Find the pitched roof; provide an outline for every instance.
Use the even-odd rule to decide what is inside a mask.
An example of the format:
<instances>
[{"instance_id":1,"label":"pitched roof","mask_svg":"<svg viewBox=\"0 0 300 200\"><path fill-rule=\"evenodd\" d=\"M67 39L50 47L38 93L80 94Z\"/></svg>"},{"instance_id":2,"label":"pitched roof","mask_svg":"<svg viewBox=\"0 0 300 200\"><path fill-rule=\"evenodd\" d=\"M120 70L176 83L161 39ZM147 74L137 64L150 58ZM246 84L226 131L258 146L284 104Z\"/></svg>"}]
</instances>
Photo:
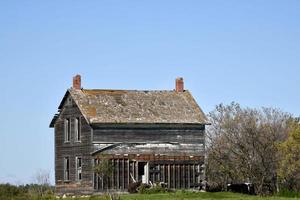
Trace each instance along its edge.
<instances>
[{"instance_id":1,"label":"pitched roof","mask_svg":"<svg viewBox=\"0 0 300 200\"><path fill-rule=\"evenodd\" d=\"M205 115L192 96L189 91L185 90L184 92L168 91L149 91L127 90L102 90L94 89L90 90L84 89L79 90L75 89L69 89L66 94L64 100L69 93L78 106L84 116L90 124L105 123L186 123L207 124ZM62 108L64 101L63 100L59 108Z\"/></svg>"}]
</instances>

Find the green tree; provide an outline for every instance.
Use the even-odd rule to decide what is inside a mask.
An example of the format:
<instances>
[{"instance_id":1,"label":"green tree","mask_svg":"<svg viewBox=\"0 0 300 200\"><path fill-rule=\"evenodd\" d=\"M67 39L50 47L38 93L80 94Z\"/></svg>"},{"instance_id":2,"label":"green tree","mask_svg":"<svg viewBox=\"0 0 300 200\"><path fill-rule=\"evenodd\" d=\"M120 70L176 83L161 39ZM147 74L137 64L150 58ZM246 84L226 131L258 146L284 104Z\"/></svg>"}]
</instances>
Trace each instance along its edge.
<instances>
[{"instance_id":1,"label":"green tree","mask_svg":"<svg viewBox=\"0 0 300 200\"><path fill-rule=\"evenodd\" d=\"M284 187L285 187L290 190L295 190L299 191L300 189L300 125L298 121L296 120L291 120L289 124L290 129L289 134L287 140L279 144L278 147L281 157L280 162L279 160L278 174Z\"/></svg>"},{"instance_id":2,"label":"green tree","mask_svg":"<svg viewBox=\"0 0 300 200\"><path fill-rule=\"evenodd\" d=\"M104 155L105 154L100 154L97 158L97 162L94 167L94 171L102 180L103 184L107 186L107 184L113 172L113 166L111 161L108 156Z\"/></svg>"}]
</instances>

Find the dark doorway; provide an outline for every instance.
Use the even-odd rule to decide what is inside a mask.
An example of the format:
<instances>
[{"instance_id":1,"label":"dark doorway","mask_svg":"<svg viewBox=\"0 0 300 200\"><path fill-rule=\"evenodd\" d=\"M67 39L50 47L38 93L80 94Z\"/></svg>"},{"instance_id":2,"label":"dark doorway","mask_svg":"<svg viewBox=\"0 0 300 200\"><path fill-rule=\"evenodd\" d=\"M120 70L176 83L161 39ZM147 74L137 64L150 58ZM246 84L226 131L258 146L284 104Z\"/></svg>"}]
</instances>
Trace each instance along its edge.
<instances>
[{"instance_id":1,"label":"dark doorway","mask_svg":"<svg viewBox=\"0 0 300 200\"><path fill-rule=\"evenodd\" d=\"M138 181L142 181L142 177L145 175L145 167L147 164L147 162L138 162Z\"/></svg>"}]
</instances>

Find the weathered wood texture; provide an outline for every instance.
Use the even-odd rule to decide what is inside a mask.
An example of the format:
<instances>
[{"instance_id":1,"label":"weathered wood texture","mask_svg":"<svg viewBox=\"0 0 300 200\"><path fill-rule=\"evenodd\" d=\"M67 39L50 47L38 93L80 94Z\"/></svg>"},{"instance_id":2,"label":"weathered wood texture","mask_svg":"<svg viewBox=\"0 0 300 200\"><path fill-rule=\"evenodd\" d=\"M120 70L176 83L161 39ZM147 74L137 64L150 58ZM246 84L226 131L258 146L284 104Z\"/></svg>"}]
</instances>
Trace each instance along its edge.
<instances>
[{"instance_id":1,"label":"weathered wood texture","mask_svg":"<svg viewBox=\"0 0 300 200\"><path fill-rule=\"evenodd\" d=\"M203 173L200 166L204 164L204 160L181 160L181 158L175 158L175 160L166 160L148 161L149 165L149 183L162 183L166 184L169 189L203 189L204 184L203 186L202 182L204 181ZM94 174L94 189L100 192L104 192L108 190L121 191L126 191L129 185L136 181L142 181L140 172L139 167L139 162L142 162L134 159L133 160L131 156L127 157L121 157L117 158L110 158L111 166L113 169L111 176L105 177L98 176L97 174ZM95 160L96 163L101 162L101 160Z\"/></svg>"},{"instance_id":2,"label":"weathered wood texture","mask_svg":"<svg viewBox=\"0 0 300 200\"><path fill-rule=\"evenodd\" d=\"M176 129L165 129L162 127L161 129L157 128L153 129L149 128L129 129L100 129L94 130L93 137L93 142L98 143L96 142L107 143L127 143L125 142L132 143L139 142L143 143L148 142L169 142L173 143L194 144L204 144L204 129L190 129L186 128Z\"/></svg>"},{"instance_id":3,"label":"weathered wood texture","mask_svg":"<svg viewBox=\"0 0 300 200\"><path fill-rule=\"evenodd\" d=\"M92 189L92 158L90 154L92 150L91 133L91 129L89 125L82 116L77 106L71 103L66 104L62 110L59 118L55 124L55 173L56 193L60 194L67 193L91 193ZM68 118L71 122L71 127L70 142L64 142L64 120ZM76 165L75 160L76 156L81 157L82 159L82 181L76 181ZM80 117L81 137L81 141L79 142L75 141L75 134L74 132L75 118ZM69 181L64 181L64 158L69 156L70 164L70 176Z\"/></svg>"},{"instance_id":4,"label":"weathered wood texture","mask_svg":"<svg viewBox=\"0 0 300 200\"><path fill-rule=\"evenodd\" d=\"M96 191L104 191L108 189L123 191L127 191L129 185L132 181L131 175L140 181L138 162L148 162L149 166L149 180L152 182L165 182L169 188L197 188L204 178L202 173L200 173L200 167L204 161L204 141L205 129L204 125L199 125L187 126L189 125L178 126L178 124L171 125L143 124L145 125L125 124L122 129L117 122L115 125L103 126L93 126L93 129L82 115L78 107L70 101L67 100L61 111L59 117L55 123L55 172L56 194L90 194ZM111 160L114 167L114 174L107 180L101 180L101 177L95 176L93 169L94 158L92 152L106 145L119 144L139 144L136 146L129 146L124 149L117 147L105 150L105 153L115 156L120 154L125 155L135 154L136 157L121 158L115 157ZM64 119L70 119L71 123L71 127L70 142L64 142ZM82 180L77 182L76 178L76 157L82 157ZM70 161L70 176L69 181L64 180L64 157L68 157ZM80 118L81 138L80 142L75 141L75 118ZM151 147L151 144L158 144L162 147ZM138 157L137 154L145 154Z\"/></svg>"}]
</instances>

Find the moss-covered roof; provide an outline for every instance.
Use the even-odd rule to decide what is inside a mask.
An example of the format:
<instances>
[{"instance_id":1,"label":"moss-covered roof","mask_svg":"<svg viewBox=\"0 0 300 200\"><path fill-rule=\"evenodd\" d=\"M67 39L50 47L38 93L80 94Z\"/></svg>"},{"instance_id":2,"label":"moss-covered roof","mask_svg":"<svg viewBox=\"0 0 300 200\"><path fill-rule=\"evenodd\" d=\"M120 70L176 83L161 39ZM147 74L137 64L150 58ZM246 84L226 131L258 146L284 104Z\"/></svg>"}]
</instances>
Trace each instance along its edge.
<instances>
[{"instance_id":1,"label":"moss-covered roof","mask_svg":"<svg viewBox=\"0 0 300 200\"><path fill-rule=\"evenodd\" d=\"M64 99L70 95L81 111L82 113L89 123L93 124L102 123L180 123L206 124L206 119L205 115L195 101L190 92L186 90L183 92L177 92L172 90L168 91L151 91L129 90L113 90L83 89L79 90L73 89L69 89L66 94ZM64 100L63 100L60 106L60 109L62 107Z\"/></svg>"}]
</instances>

